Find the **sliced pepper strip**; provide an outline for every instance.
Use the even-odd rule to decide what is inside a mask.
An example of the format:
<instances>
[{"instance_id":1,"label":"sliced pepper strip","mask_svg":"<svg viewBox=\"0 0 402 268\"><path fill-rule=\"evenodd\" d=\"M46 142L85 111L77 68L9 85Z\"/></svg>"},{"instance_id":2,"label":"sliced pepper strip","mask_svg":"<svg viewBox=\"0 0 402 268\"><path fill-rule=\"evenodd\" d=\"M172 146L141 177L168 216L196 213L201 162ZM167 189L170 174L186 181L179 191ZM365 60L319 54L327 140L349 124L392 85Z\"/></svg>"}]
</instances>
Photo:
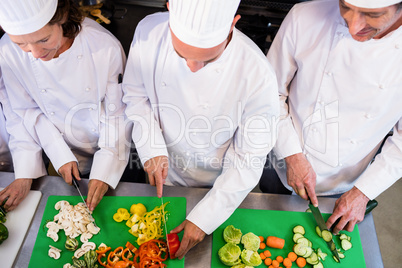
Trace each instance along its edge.
<instances>
[{"instance_id":1,"label":"sliced pepper strip","mask_svg":"<svg viewBox=\"0 0 402 268\"><path fill-rule=\"evenodd\" d=\"M103 248L99 248L95 250L96 252L96 253L100 254L104 254L110 250L111 250L111 247L101 247Z\"/></svg>"},{"instance_id":2,"label":"sliced pepper strip","mask_svg":"<svg viewBox=\"0 0 402 268\"><path fill-rule=\"evenodd\" d=\"M97 259L99 264L104 267L108 266L107 265L107 257L105 261L102 261L102 258L106 257L105 253L101 253L101 254L98 253Z\"/></svg>"}]
</instances>

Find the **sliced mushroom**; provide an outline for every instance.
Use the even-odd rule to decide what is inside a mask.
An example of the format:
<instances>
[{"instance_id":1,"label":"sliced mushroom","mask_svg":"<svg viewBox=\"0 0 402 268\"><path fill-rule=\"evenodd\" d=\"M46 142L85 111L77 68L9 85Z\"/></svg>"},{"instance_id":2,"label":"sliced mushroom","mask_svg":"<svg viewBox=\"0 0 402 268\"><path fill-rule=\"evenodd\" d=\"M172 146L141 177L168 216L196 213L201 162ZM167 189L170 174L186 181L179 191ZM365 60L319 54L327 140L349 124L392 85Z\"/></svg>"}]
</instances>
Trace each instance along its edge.
<instances>
[{"instance_id":1,"label":"sliced mushroom","mask_svg":"<svg viewBox=\"0 0 402 268\"><path fill-rule=\"evenodd\" d=\"M93 242L85 242L87 243L83 243L81 247L81 250L82 248L85 252L90 250L94 250L96 247L95 243Z\"/></svg>"},{"instance_id":2,"label":"sliced mushroom","mask_svg":"<svg viewBox=\"0 0 402 268\"><path fill-rule=\"evenodd\" d=\"M63 265L63 268L72 268L73 266L69 263L67 263Z\"/></svg>"},{"instance_id":3,"label":"sliced mushroom","mask_svg":"<svg viewBox=\"0 0 402 268\"><path fill-rule=\"evenodd\" d=\"M92 222L88 224L87 227L88 231L92 233L93 234L97 234L100 230L100 228L95 226L93 222Z\"/></svg>"},{"instance_id":4,"label":"sliced mushroom","mask_svg":"<svg viewBox=\"0 0 402 268\"><path fill-rule=\"evenodd\" d=\"M56 259L59 259L61 254L60 252L61 252L60 250L51 246L50 247L50 248L48 252L49 257Z\"/></svg>"},{"instance_id":5,"label":"sliced mushroom","mask_svg":"<svg viewBox=\"0 0 402 268\"><path fill-rule=\"evenodd\" d=\"M88 240L92 238L93 234L92 236L92 233L88 232L86 232L82 234L81 235L80 239L82 243L84 243L88 242Z\"/></svg>"},{"instance_id":6,"label":"sliced mushroom","mask_svg":"<svg viewBox=\"0 0 402 268\"><path fill-rule=\"evenodd\" d=\"M59 237L58 238L58 234L54 232L49 232L48 230L47 235L47 237L49 237L55 242L57 242Z\"/></svg>"},{"instance_id":7,"label":"sliced mushroom","mask_svg":"<svg viewBox=\"0 0 402 268\"><path fill-rule=\"evenodd\" d=\"M64 200L60 200L62 201L58 201L55 205L55 209L58 210L62 209L63 207L69 205L69 202Z\"/></svg>"},{"instance_id":8,"label":"sliced mushroom","mask_svg":"<svg viewBox=\"0 0 402 268\"><path fill-rule=\"evenodd\" d=\"M74 253L74 257L79 258L84 255L86 251L81 247L82 248L78 248Z\"/></svg>"}]
</instances>

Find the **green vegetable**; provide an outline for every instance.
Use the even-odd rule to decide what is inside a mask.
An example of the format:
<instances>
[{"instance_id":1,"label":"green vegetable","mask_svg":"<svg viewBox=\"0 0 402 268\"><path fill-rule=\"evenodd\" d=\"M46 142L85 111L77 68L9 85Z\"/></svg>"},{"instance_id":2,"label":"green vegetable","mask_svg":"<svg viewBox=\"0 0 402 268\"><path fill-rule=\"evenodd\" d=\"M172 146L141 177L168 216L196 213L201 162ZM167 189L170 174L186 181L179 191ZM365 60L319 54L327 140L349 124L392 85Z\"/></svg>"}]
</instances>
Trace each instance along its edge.
<instances>
[{"instance_id":1,"label":"green vegetable","mask_svg":"<svg viewBox=\"0 0 402 268\"><path fill-rule=\"evenodd\" d=\"M75 251L77 249L78 245L79 244L77 239L68 237L67 238L65 245L65 248L70 251Z\"/></svg>"},{"instance_id":2,"label":"green vegetable","mask_svg":"<svg viewBox=\"0 0 402 268\"><path fill-rule=\"evenodd\" d=\"M223 234L223 235L225 242L230 243L239 244L242 236L242 234L241 230L236 228L232 225L229 225L224 229Z\"/></svg>"},{"instance_id":3,"label":"green vegetable","mask_svg":"<svg viewBox=\"0 0 402 268\"><path fill-rule=\"evenodd\" d=\"M241 238L241 242L244 246L244 248L253 251L258 251L260 243L260 240L258 236L250 232L246 234Z\"/></svg>"},{"instance_id":4,"label":"green vegetable","mask_svg":"<svg viewBox=\"0 0 402 268\"><path fill-rule=\"evenodd\" d=\"M97 252L96 254L95 250L88 250L84 255L84 259L86 263L87 268L93 268L96 266L94 266L97 261Z\"/></svg>"},{"instance_id":5,"label":"green vegetable","mask_svg":"<svg viewBox=\"0 0 402 268\"><path fill-rule=\"evenodd\" d=\"M241 253L241 258L244 264L251 266L259 266L262 262L261 258L257 251L247 250L249 249L244 249Z\"/></svg>"},{"instance_id":6,"label":"green vegetable","mask_svg":"<svg viewBox=\"0 0 402 268\"><path fill-rule=\"evenodd\" d=\"M242 263L231 267L232 268L253 268L253 266L249 266Z\"/></svg>"},{"instance_id":7,"label":"green vegetable","mask_svg":"<svg viewBox=\"0 0 402 268\"><path fill-rule=\"evenodd\" d=\"M5 223L6 221L6 214L4 214L1 210L0 213L0 223Z\"/></svg>"},{"instance_id":8,"label":"green vegetable","mask_svg":"<svg viewBox=\"0 0 402 268\"><path fill-rule=\"evenodd\" d=\"M7 227L4 224L0 223L0 244L7 239L9 234L8 231Z\"/></svg>"},{"instance_id":9,"label":"green vegetable","mask_svg":"<svg viewBox=\"0 0 402 268\"><path fill-rule=\"evenodd\" d=\"M78 259L74 257L72 258L73 262L73 267L76 268L87 268L86 266L86 262L83 260Z\"/></svg>"},{"instance_id":10,"label":"green vegetable","mask_svg":"<svg viewBox=\"0 0 402 268\"><path fill-rule=\"evenodd\" d=\"M240 247L235 244L231 243L228 243L219 249L218 254L219 258L223 264L227 265L228 266L233 266L241 263L241 258L240 260L241 251Z\"/></svg>"}]
</instances>

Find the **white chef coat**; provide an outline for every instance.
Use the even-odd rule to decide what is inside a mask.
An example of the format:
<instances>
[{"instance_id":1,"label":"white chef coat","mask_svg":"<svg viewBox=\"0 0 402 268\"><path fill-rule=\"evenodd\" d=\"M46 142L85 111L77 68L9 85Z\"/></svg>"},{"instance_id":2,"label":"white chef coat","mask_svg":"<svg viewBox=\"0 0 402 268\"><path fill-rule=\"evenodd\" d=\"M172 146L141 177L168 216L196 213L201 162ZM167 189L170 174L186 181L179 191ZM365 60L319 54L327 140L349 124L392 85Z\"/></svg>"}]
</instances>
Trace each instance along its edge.
<instances>
[{"instance_id":1,"label":"white chef coat","mask_svg":"<svg viewBox=\"0 0 402 268\"><path fill-rule=\"evenodd\" d=\"M130 143L131 123L126 122L124 112L125 106L122 102L122 90L118 80L123 71L125 60L125 55L120 43L113 35L93 20L87 18L83 21L81 31L75 39L71 47L57 58L45 62L34 58L31 53L25 53L17 46L11 42L7 34L2 39L0 45L0 62L8 95L13 109L23 120L28 131L42 147L57 171L63 165L72 161L78 161L80 171L84 174L90 172L90 179L97 179L103 181L112 187L116 187L127 164Z\"/></svg>"},{"instance_id":2,"label":"white chef coat","mask_svg":"<svg viewBox=\"0 0 402 268\"><path fill-rule=\"evenodd\" d=\"M344 21L340 14L338 0L324 0L303 3L294 6L285 19L267 55L277 74L281 102L281 120L278 127L278 139L274 151L279 159L304 151L317 175L316 194L321 195L338 194L350 190L354 185L372 200L402 176L402 73L399 66L402 61L402 27L380 39L363 42L356 41L352 38ZM382 150L373 163L368 167L384 138L394 126L394 135L388 138ZM290 189L286 182L286 170L276 165L276 169L283 183Z\"/></svg>"},{"instance_id":3,"label":"white chef coat","mask_svg":"<svg viewBox=\"0 0 402 268\"><path fill-rule=\"evenodd\" d=\"M0 139L0 170L5 171L13 171L16 179L35 179L47 174L43 161L42 154L42 148L34 141L25 128L20 117L12 111L3 80L2 75L0 70Z\"/></svg>"},{"instance_id":4,"label":"white chef coat","mask_svg":"<svg viewBox=\"0 0 402 268\"><path fill-rule=\"evenodd\" d=\"M276 80L273 70L260 50L250 39L237 30L233 32L232 39L219 59L194 73L190 71L184 59L178 56L172 45L168 22L169 13L156 13L143 19L137 27L131 47L123 83L124 96L123 101L127 103L126 115L134 122L133 139L142 162L160 155L169 155L169 167L167 184L194 187L213 187L186 218L208 234L212 232L229 217L258 182L261 175L266 156L271 149L275 141L270 122L275 120L279 110ZM253 128L253 133L246 133L245 129Z\"/></svg>"}]
</instances>

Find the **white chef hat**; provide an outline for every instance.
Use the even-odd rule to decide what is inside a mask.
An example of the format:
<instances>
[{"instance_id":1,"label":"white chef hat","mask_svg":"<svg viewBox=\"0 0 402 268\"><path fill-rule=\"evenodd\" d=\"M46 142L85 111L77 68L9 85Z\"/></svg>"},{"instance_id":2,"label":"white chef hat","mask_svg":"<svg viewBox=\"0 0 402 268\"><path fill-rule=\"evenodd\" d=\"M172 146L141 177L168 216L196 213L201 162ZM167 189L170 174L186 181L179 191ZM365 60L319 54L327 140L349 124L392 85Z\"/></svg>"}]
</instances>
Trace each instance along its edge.
<instances>
[{"instance_id":1,"label":"white chef hat","mask_svg":"<svg viewBox=\"0 0 402 268\"><path fill-rule=\"evenodd\" d=\"M240 0L169 0L169 19L170 27L175 36L181 41L189 45L200 48L210 48L218 45L223 42L228 35L236 12L240 2Z\"/></svg>"},{"instance_id":2,"label":"white chef hat","mask_svg":"<svg viewBox=\"0 0 402 268\"><path fill-rule=\"evenodd\" d=\"M1 0L0 9L0 25L6 33L13 35L22 35L34 32L45 26L53 17L57 8L58 0Z\"/></svg>"},{"instance_id":3,"label":"white chef hat","mask_svg":"<svg viewBox=\"0 0 402 268\"><path fill-rule=\"evenodd\" d=\"M401 0L346 0L344 1L354 6L362 8L372 8L372 9L376 8L380 8L387 7L392 5L397 4L401 2Z\"/></svg>"}]
</instances>

